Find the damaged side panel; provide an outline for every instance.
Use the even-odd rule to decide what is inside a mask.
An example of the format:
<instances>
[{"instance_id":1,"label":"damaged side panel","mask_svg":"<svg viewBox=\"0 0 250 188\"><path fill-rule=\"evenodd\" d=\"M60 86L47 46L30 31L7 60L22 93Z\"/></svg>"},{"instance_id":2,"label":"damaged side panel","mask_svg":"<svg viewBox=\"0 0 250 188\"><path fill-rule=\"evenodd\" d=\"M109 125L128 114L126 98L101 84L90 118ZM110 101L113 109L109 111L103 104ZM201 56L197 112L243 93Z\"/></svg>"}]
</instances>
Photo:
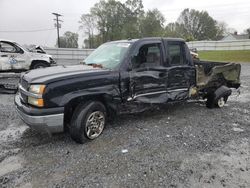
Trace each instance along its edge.
<instances>
[{"instance_id":1,"label":"damaged side panel","mask_svg":"<svg viewBox=\"0 0 250 188\"><path fill-rule=\"evenodd\" d=\"M240 64L230 63L207 62L198 62L200 63L196 63L197 77L197 85L199 89L201 89L213 87L217 87L221 85L225 85L229 87L232 87L237 89L240 85L240 76L241 66Z\"/></svg>"},{"instance_id":2,"label":"damaged side panel","mask_svg":"<svg viewBox=\"0 0 250 188\"><path fill-rule=\"evenodd\" d=\"M24 69L28 69L30 64L29 61L27 64L26 58L21 58L16 55L11 55L7 54L5 55L1 55L2 57L0 59L0 70L3 71L9 70Z\"/></svg>"},{"instance_id":3,"label":"damaged side panel","mask_svg":"<svg viewBox=\"0 0 250 188\"><path fill-rule=\"evenodd\" d=\"M163 67L145 70L143 71L131 71L130 76L130 82L131 98L128 100L132 101L133 100L138 102L156 104L169 102L174 101L178 101L187 99L189 95L189 88L195 85L195 68L188 66L183 67Z\"/></svg>"},{"instance_id":4,"label":"damaged side panel","mask_svg":"<svg viewBox=\"0 0 250 188\"><path fill-rule=\"evenodd\" d=\"M169 74L168 73L167 88L167 101L178 101L187 99L189 96L189 90L190 88L195 86L196 84L196 72L194 68L195 67L189 66L175 66L177 67L173 67L168 70Z\"/></svg>"},{"instance_id":5,"label":"damaged side panel","mask_svg":"<svg viewBox=\"0 0 250 188\"><path fill-rule=\"evenodd\" d=\"M145 103L161 103L166 102L167 99L166 94L166 87L167 73L167 69L160 67L155 67L153 68L147 68L134 70L130 72L130 94L131 98L128 100L134 100Z\"/></svg>"}]
</instances>

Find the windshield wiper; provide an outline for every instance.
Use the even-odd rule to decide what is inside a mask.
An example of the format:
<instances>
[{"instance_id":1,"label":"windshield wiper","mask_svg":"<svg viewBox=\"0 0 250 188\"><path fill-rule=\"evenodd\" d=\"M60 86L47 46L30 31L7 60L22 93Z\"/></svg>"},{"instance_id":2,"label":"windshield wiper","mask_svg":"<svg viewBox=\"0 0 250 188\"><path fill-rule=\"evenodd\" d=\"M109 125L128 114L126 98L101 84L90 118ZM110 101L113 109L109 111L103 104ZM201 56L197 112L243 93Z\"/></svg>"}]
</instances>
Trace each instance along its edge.
<instances>
[{"instance_id":1,"label":"windshield wiper","mask_svg":"<svg viewBox=\"0 0 250 188\"><path fill-rule=\"evenodd\" d=\"M94 68L104 68L102 64L90 63L91 64L86 64L84 65L92 66Z\"/></svg>"}]
</instances>

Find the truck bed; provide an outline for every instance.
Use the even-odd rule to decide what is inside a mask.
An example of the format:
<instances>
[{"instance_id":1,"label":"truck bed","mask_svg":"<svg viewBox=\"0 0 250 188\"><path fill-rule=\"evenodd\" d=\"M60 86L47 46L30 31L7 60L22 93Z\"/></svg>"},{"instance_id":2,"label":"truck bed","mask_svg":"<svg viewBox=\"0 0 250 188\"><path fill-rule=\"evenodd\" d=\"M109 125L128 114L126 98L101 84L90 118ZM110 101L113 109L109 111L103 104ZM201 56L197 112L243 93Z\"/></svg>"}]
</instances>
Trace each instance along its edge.
<instances>
[{"instance_id":1,"label":"truck bed","mask_svg":"<svg viewBox=\"0 0 250 188\"><path fill-rule=\"evenodd\" d=\"M240 77L241 65L236 63L224 62L201 61L199 61L195 62L195 63L197 74L196 82L199 89L210 88L217 87L221 85L224 85L231 88L235 88L237 89L240 85Z\"/></svg>"}]
</instances>

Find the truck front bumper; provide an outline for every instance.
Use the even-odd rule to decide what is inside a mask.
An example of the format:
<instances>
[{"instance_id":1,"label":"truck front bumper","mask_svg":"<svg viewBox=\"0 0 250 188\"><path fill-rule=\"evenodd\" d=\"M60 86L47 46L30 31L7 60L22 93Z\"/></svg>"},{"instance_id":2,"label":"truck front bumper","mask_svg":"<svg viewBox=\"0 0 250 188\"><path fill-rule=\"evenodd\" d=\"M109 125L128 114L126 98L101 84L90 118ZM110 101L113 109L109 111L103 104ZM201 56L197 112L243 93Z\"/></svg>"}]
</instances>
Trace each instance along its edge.
<instances>
[{"instance_id":1,"label":"truck front bumper","mask_svg":"<svg viewBox=\"0 0 250 188\"><path fill-rule=\"evenodd\" d=\"M21 119L29 126L34 129L41 131L45 131L49 133L54 133L63 132L64 130L64 108L62 107L57 108L41 109L29 107L21 103L18 93L15 97L15 102L16 110Z\"/></svg>"}]
</instances>

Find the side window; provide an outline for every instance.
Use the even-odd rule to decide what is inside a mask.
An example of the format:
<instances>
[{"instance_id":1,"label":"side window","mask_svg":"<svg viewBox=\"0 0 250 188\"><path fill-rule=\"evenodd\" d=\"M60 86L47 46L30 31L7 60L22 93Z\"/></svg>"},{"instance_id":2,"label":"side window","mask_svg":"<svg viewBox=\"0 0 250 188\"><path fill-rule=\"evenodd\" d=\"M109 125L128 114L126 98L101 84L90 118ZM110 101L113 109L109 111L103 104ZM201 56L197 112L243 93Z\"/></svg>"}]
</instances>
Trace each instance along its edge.
<instances>
[{"instance_id":1,"label":"side window","mask_svg":"<svg viewBox=\"0 0 250 188\"><path fill-rule=\"evenodd\" d=\"M159 66L161 63L161 47L159 43L155 43L151 44L146 44L140 47L140 48L137 55L133 61L133 68L138 68Z\"/></svg>"},{"instance_id":2,"label":"side window","mask_svg":"<svg viewBox=\"0 0 250 188\"><path fill-rule=\"evenodd\" d=\"M1 42L0 45L0 50L1 52L12 53L17 53L17 50L14 45L8 44L10 43Z\"/></svg>"},{"instance_id":3,"label":"side window","mask_svg":"<svg viewBox=\"0 0 250 188\"><path fill-rule=\"evenodd\" d=\"M185 57L184 59L185 55L183 45L182 43L169 43L168 45L168 49L169 61L170 65L182 65L186 64L185 61Z\"/></svg>"}]
</instances>

